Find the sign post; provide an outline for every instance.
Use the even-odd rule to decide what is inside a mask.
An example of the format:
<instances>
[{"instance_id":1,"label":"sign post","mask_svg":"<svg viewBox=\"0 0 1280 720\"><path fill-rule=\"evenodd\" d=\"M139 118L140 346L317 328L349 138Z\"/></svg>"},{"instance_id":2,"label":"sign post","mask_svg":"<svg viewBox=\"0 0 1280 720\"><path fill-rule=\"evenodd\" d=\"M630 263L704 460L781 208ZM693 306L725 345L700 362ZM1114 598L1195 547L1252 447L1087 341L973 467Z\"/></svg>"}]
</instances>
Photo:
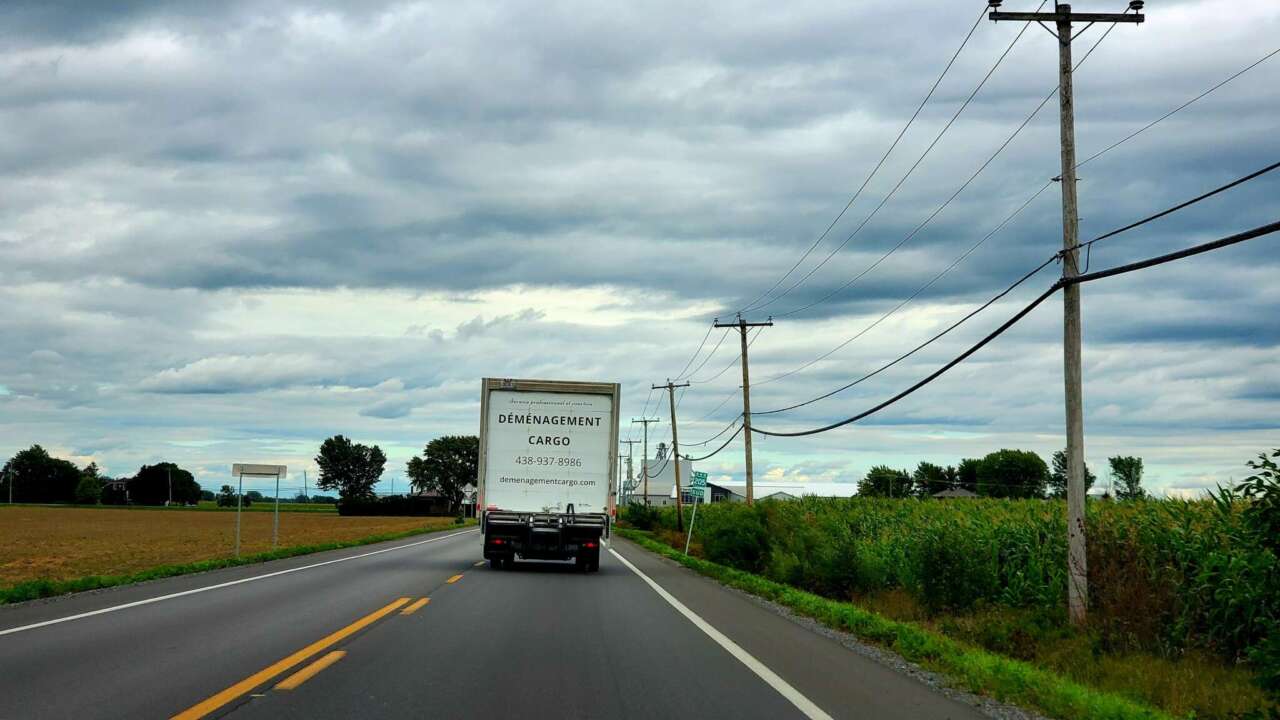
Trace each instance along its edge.
<instances>
[{"instance_id":1,"label":"sign post","mask_svg":"<svg viewBox=\"0 0 1280 720\"><path fill-rule=\"evenodd\" d=\"M707 473L699 471L694 471L692 475L691 483L688 490L694 499L692 516L690 521L689 532L686 537L686 545L684 553L687 556L695 522L696 522L696 511L698 506L699 500L704 500L707 487L706 481L707 477Z\"/></svg>"},{"instance_id":2,"label":"sign post","mask_svg":"<svg viewBox=\"0 0 1280 720\"><path fill-rule=\"evenodd\" d=\"M277 548L278 540L279 514L279 479L287 474L287 466L279 465L245 464L237 463L232 465L232 474L238 477L235 552L235 557L240 558L241 540L241 514L243 502L243 477L247 475L253 477L274 477L276 481L275 506L273 525L273 549Z\"/></svg>"}]
</instances>

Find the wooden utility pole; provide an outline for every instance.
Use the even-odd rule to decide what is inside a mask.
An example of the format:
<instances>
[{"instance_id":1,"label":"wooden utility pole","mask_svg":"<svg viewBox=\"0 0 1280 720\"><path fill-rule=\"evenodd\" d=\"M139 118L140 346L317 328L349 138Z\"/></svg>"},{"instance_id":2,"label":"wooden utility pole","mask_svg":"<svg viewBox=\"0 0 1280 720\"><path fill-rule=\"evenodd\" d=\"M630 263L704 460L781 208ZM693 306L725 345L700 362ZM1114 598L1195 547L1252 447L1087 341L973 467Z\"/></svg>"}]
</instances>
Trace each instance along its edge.
<instances>
[{"instance_id":1,"label":"wooden utility pole","mask_svg":"<svg viewBox=\"0 0 1280 720\"><path fill-rule=\"evenodd\" d=\"M737 327L740 332L743 403L743 418L745 453L746 501L747 505L752 505L754 501L753 484L753 465L750 396L747 329L751 327L771 327L773 323L771 318L765 322L747 322L739 314L736 322L723 324L716 320L714 327Z\"/></svg>"},{"instance_id":2,"label":"wooden utility pole","mask_svg":"<svg viewBox=\"0 0 1280 720\"><path fill-rule=\"evenodd\" d=\"M626 479L623 483L622 492L622 499L624 504L626 504L628 495L634 487L633 478L633 447L639 440L621 440L619 444L626 444L628 447L627 466Z\"/></svg>"},{"instance_id":3,"label":"wooden utility pole","mask_svg":"<svg viewBox=\"0 0 1280 720\"><path fill-rule=\"evenodd\" d=\"M659 421L659 419L642 418L632 420L633 424L638 422L643 424L643 456L642 461L643 491L644 505L649 506L649 494L648 489L649 469L647 464L649 459L647 437L648 425Z\"/></svg>"},{"instance_id":4,"label":"wooden utility pole","mask_svg":"<svg viewBox=\"0 0 1280 720\"><path fill-rule=\"evenodd\" d=\"M1067 441L1068 567L1068 608L1072 623L1083 624L1086 618L1088 602L1085 512L1084 453L1081 348L1080 284L1064 284L1064 374ZM1059 84L1063 249L1062 255L1063 279L1078 276L1078 218L1075 153L1072 42L1073 21L1096 23L1141 23L1146 18L1139 12L1145 4L1140 0L1131 0L1129 8L1135 13L1073 13L1070 4L1055 4L1054 12L999 12L1000 0L989 0L990 19L1056 24L1059 49Z\"/></svg>"},{"instance_id":5,"label":"wooden utility pole","mask_svg":"<svg viewBox=\"0 0 1280 720\"><path fill-rule=\"evenodd\" d=\"M671 456L675 463L674 473L675 481L675 493L677 517L677 532L683 532L682 502L681 491L681 474L678 439L678 433L676 417L676 404L673 390L679 387L689 387L689 382L678 384L672 382L668 379L666 385L654 385L653 389L664 388L668 390L672 430L672 447Z\"/></svg>"}]
</instances>

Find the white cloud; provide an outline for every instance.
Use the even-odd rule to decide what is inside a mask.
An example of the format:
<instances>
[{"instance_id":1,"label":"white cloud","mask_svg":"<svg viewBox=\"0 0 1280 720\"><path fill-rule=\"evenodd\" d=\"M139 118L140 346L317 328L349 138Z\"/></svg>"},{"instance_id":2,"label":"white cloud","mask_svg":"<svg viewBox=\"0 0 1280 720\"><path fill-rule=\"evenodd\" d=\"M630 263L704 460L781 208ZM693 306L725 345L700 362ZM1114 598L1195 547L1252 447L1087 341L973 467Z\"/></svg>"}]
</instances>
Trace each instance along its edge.
<instances>
[{"instance_id":1,"label":"white cloud","mask_svg":"<svg viewBox=\"0 0 1280 720\"><path fill-rule=\"evenodd\" d=\"M328 384L337 375L337 365L320 358L302 355L267 354L252 356L229 355L204 358L178 368L166 369L142 381L138 387L145 392L170 393L209 393L213 394L249 392L271 388Z\"/></svg>"},{"instance_id":2,"label":"white cloud","mask_svg":"<svg viewBox=\"0 0 1280 720\"><path fill-rule=\"evenodd\" d=\"M909 28L896 21L894 5L805 2L751 8L710 4L691 16L683 5L376 3L369 5L166 2L96 14L80 5L0 18L10 28L0 53L0 457L36 441L124 472L168 456L220 479L232 457L306 466L321 439L339 431L388 450L390 474L434 435L475 431L479 376L583 377L624 383L624 416L661 415L651 446L665 438L666 407L646 402L650 384L677 373L716 314L724 316L773 284L848 200L927 89L976 9L948 4ZM1087 454L1097 473L1111 454L1142 454L1154 484L1191 492L1242 473L1244 460L1276 440L1276 254L1263 241L1085 289ZM942 269L1057 171L1056 123L1051 106L950 208L875 271L813 312L782 319L752 346L753 406L764 411L827 392L912 347L1045 258L1060 241L1052 191L913 303L822 363L769 383L855 334ZM1056 300L947 376L866 423L807 439L756 438L758 476L849 481L874 464L949 463L1007 445L1049 453L1062 445L1060 327ZM1151 5L1145 27L1116 30L1076 77L1080 153L1105 147L1266 53L1280 32L1280 6L1263 0L1236 3L1228 16L1207 0ZM1100 232L1244 174L1280 149L1273 125L1280 108L1279 58L1085 167L1080 187L1084 234ZM987 156L1055 82L1051 40L1032 31L900 193L821 272L763 312L781 312L826 294L877 261ZM1144 257L1274 219L1275 179L1265 179L1094 248L1095 268ZM1016 30L984 23L925 113L811 262L844 239L894 185ZM918 356L830 400L756 422L790 430L825 423L877 403L953 356L1026 301L1022 290ZM734 336L697 370L679 409L686 443L712 436L737 413ZM721 477L742 474L740 443L703 464Z\"/></svg>"}]
</instances>

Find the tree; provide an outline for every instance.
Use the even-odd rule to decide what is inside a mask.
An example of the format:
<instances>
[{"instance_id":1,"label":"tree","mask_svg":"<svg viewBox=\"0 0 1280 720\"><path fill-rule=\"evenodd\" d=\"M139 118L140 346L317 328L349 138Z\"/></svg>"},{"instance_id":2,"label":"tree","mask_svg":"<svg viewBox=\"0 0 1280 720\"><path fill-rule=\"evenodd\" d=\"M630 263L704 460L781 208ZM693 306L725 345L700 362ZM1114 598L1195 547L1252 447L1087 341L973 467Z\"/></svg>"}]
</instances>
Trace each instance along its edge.
<instances>
[{"instance_id":1,"label":"tree","mask_svg":"<svg viewBox=\"0 0 1280 720\"><path fill-rule=\"evenodd\" d=\"M219 507L237 507L237 494L234 488L229 485L223 485L216 497L216 502ZM248 507L253 503L247 494L241 498L241 507Z\"/></svg>"},{"instance_id":2,"label":"tree","mask_svg":"<svg viewBox=\"0 0 1280 720\"><path fill-rule=\"evenodd\" d=\"M216 497L216 502L219 507L231 507L235 506L235 490L229 485L224 484L220 489Z\"/></svg>"},{"instance_id":3,"label":"tree","mask_svg":"<svg viewBox=\"0 0 1280 720\"><path fill-rule=\"evenodd\" d=\"M103 479L102 488L100 495L100 503L104 505L128 505L128 495L126 489L116 481L108 479Z\"/></svg>"},{"instance_id":4,"label":"tree","mask_svg":"<svg viewBox=\"0 0 1280 720\"><path fill-rule=\"evenodd\" d=\"M1049 481L1050 496L1054 498L1066 498L1068 481L1067 474L1067 459L1065 450L1061 450L1054 453L1052 457L1052 471ZM1096 476L1090 471L1086 462L1085 467L1085 488L1086 494L1096 481Z\"/></svg>"},{"instance_id":5,"label":"tree","mask_svg":"<svg viewBox=\"0 0 1280 720\"><path fill-rule=\"evenodd\" d=\"M1003 449L985 456L978 467L977 478L978 494L990 497L1029 498L1043 498L1049 479L1049 468L1035 452Z\"/></svg>"},{"instance_id":6,"label":"tree","mask_svg":"<svg viewBox=\"0 0 1280 720\"><path fill-rule=\"evenodd\" d=\"M966 458L961 460L956 469L957 479L961 488L968 490L977 493L977 482L978 470L982 461L976 458Z\"/></svg>"},{"instance_id":7,"label":"tree","mask_svg":"<svg viewBox=\"0 0 1280 720\"><path fill-rule=\"evenodd\" d=\"M957 474L955 468L946 468L927 462L920 462L912 476L915 493L921 497L929 497L936 493L954 487Z\"/></svg>"},{"instance_id":8,"label":"tree","mask_svg":"<svg viewBox=\"0 0 1280 720\"><path fill-rule=\"evenodd\" d=\"M912 482L911 477L906 470L896 470L884 465L879 465L871 468L858 486L858 494L862 496L885 497L906 497L912 493Z\"/></svg>"},{"instance_id":9,"label":"tree","mask_svg":"<svg viewBox=\"0 0 1280 720\"><path fill-rule=\"evenodd\" d=\"M80 471L80 479L75 490L74 502L78 504L99 504L103 487L103 480L100 476L99 469L95 462L91 462L88 466Z\"/></svg>"},{"instance_id":10,"label":"tree","mask_svg":"<svg viewBox=\"0 0 1280 720\"><path fill-rule=\"evenodd\" d=\"M202 502L211 502L216 501L216 496L214 492L209 490L201 490L201 498L200 498Z\"/></svg>"},{"instance_id":11,"label":"tree","mask_svg":"<svg viewBox=\"0 0 1280 720\"><path fill-rule=\"evenodd\" d=\"M245 493L246 499L253 502L259 502L264 501L265 497L262 492L255 490L250 490Z\"/></svg>"},{"instance_id":12,"label":"tree","mask_svg":"<svg viewBox=\"0 0 1280 720\"><path fill-rule=\"evenodd\" d=\"M421 457L412 457L407 464L407 473L415 490L436 491L448 501L450 514L457 513L465 495L464 487L477 481L479 442L477 436L445 436L432 440L427 444Z\"/></svg>"},{"instance_id":13,"label":"tree","mask_svg":"<svg viewBox=\"0 0 1280 720\"><path fill-rule=\"evenodd\" d=\"M170 462L163 462L153 465L143 465L129 484L129 498L132 503L143 505L163 505L171 499L177 504L196 504L200 498L200 487L191 473Z\"/></svg>"},{"instance_id":14,"label":"tree","mask_svg":"<svg viewBox=\"0 0 1280 720\"><path fill-rule=\"evenodd\" d=\"M307 495L300 493L295 496L291 502L299 504L305 504L311 502Z\"/></svg>"},{"instance_id":15,"label":"tree","mask_svg":"<svg viewBox=\"0 0 1280 720\"><path fill-rule=\"evenodd\" d=\"M13 484L13 498L14 502L39 503L69 503L74 501L81 477L79 467L68 461L52 457L38 444L15 454L0 470L0 498L7 501L10 492L9 483Z\"/></svg>"},{"instance_id":16,"label":"tree","mask_svg":"<svg viewBox=\"0 0 1280 720\"><path fill-rule=\"evenodd\" d=\"M320 476L317 482L318 489L337 490L342 501L371 499L375 497L374 488L384 469L386 457L379 447L353 443L341 434L324 440L315 460L320 469Z\"/></svg>"},{"instance_id":17,"label":"tree","mask_svg":"<svg viewBox=\"0 0 1280 720\"><path fill-rule=\"evenodd\" d=\"M1141 487L1143 476L1143 462L1141 458L1132 456L1115 456L1109 458L1110 473L1116 487L1116 499L1121 500L1141 499L1147 497L1146 491Z\"/></svg>"}]
</instances>

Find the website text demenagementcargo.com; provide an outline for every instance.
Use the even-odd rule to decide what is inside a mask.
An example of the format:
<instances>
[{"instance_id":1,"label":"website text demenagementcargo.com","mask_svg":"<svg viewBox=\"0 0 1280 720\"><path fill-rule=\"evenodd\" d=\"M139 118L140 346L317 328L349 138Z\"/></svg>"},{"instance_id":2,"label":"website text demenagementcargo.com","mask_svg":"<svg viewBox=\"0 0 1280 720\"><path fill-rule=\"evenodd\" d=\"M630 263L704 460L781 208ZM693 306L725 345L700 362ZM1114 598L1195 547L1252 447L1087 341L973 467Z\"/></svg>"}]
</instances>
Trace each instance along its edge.
<instances>
[{"instance_id":1,"label":"website text demenagementcargo.com","mask_svg":"<svg viewBox=\"0 0 1280 720\"><path fill-rule=\"evenodd\" d=\"M504 475L498 478L498 482L509 484L542 485L556 485L572 487L590 487L598 485L598 480L590 479L539 478L506 476Z\"/></svg>"}]
</instances>

